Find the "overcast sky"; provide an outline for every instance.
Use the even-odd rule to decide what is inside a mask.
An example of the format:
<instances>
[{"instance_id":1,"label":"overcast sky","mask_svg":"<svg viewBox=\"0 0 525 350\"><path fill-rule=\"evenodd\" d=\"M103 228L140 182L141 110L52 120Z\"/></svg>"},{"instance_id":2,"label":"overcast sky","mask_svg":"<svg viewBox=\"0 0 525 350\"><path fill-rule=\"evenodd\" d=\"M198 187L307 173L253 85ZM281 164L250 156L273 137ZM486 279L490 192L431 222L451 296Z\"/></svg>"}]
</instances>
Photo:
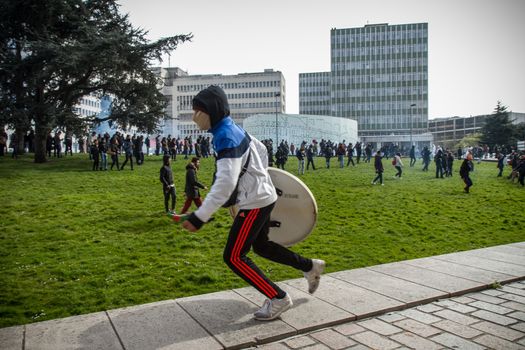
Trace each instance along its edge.
<instances>
[{"instance_id":1,"label":"overcast sky","mask_svg":"<svg viewBox=\"0 0 525 350\"><path fill-rule=\"evenodd\" d=\"M429 118L478 115L492 113L498 99L512 111L525 113L525 0L273 0L257 1L235 0L120 0L122 12L129 14L132 25L149 31L149 38L153 40L166 36L193 33L194 41L183 44L172 53L169 62L171 66L179 67L191 74L231 74L261 72L267 68L282 71L286 82L287 100L287 113L298 113L298 73L330 71L330 29L359 27L376 23L398 24L428 22L429 33ZM168 67L168 56L161 66Z\"/></svg>"}]
</instances>

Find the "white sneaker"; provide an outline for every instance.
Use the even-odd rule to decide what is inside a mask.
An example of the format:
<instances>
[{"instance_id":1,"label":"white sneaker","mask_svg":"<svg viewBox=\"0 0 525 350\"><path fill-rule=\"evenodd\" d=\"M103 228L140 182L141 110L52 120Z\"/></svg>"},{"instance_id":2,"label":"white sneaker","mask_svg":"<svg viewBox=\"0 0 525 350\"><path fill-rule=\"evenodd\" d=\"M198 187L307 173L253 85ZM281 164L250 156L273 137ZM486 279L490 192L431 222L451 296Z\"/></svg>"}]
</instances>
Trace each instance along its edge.
<instances>
[{"instance_id":1,"label":"white sneaker","mask_svg":"<svg viewBox=\"0 0 525 350\"><path fill-rule=\"evenodd\" d=\"M319 285L320 281L320 277L325 267L325 261L317 259L312 259L312 265L313 265L311 270L307 272L303 272L305 278L307 279L308 283L308 290L310 294L313 294L317 289Z\"/></svg>"},{"instance_id":2,"label":"white sneaker","mask_svg":"<svg viewBox=\"0 0 525 350\"><path fill-rule=\"evenodd\" d=\"M293 304L292 300L288 293L287 293L285 297L281 299L275 298L271 299L266 299L263 305L259 310L254 313L254 318L257 320L267 321L272 320L280 316L284 312L291 308Z\"/></svg>"}]
</instances>

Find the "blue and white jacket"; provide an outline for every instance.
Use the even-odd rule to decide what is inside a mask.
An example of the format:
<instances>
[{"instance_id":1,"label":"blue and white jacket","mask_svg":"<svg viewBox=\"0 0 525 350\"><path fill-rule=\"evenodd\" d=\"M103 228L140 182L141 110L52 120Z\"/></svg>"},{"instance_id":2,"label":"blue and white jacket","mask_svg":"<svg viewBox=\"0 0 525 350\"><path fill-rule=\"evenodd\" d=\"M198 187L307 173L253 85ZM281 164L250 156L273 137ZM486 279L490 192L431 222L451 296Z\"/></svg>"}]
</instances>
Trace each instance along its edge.
<instances>
[{"instance_id":1,"label":"blue and white jacket","mask_svg":"<svg viewBox=\"0 0 525 350\"><path fill-rule=\"evenodd\" d=\"M216 166L217 168L215 181L204 201L194 214L201 222L207 222L210 218L229 198L234 190L239 178L237 204L240 209L251 209L264 207L274 203L277 199L276 191L267 170L268 164L267 148L259 141L247 133L228 116L215 125L210 131L213 135L212 143L217 154ZM239 179L242 168L246 162L249 152L251 156L246 173ZM195 225L194 220L190 221Z\"/></svg>"},{"instance_id":2,"label":"blue and white jacket","mask_svg":"<svg viewBox=\"0 0 525 350\"><path fill-rule=\"evenodd\" d=\"M239 181L237 203L240 209L252 209L265 207L277 201L277 194L268 172L268 157L266 148L260 141L249 135L239 126L235 124L230 116L229 106L226 95L219 86L211 86L198 93L193 100L193 109L200 109L210 115L211 127L210 131L213 136L212 142L217 155L215 180L208 194L203 201L202 206L192 213L188 219L196 228L200 228L230 197ZM249 154L251 155L247 170L239 180L242 168L246 162Z\"/></svg>"}]
</instances>

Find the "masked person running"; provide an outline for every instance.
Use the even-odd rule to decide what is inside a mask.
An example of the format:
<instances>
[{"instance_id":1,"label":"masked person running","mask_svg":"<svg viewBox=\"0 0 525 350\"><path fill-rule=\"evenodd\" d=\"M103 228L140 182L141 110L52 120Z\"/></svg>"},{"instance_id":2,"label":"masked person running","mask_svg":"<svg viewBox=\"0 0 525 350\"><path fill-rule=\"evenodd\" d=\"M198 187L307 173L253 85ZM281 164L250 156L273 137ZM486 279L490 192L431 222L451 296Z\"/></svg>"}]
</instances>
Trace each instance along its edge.
<instances>
[{"instance_id":1,"label":"masked person running","mask_svg":"<svg viewBox=\"0 0 525 350\"><path fill-rule=\"evenodd\" d=\"M255 320L273 320L293 306L292 298L264 274L247 255L252 247L255 253L272 261L290 266L302 271L308 283L308 289L311 294L318 288L321 274L326 266L323 260L305 258L278 244L269 240L270 215L277 199L276 191L267 170L268 155L264 145L233 122L230 113L226 94L219 86L210 86L197 94L193 100L193 120L201 130L208 130L213 136L213 145L217 155L215 180L201 206L188 217L182 224L185 229L194 232L201 228L222 205L227 202L234 191L238 188L237 204L239 209L231 227L223 255L224 261L234 272L267 297L261 309L255 312Z\"/></svg>"}]
</instances>

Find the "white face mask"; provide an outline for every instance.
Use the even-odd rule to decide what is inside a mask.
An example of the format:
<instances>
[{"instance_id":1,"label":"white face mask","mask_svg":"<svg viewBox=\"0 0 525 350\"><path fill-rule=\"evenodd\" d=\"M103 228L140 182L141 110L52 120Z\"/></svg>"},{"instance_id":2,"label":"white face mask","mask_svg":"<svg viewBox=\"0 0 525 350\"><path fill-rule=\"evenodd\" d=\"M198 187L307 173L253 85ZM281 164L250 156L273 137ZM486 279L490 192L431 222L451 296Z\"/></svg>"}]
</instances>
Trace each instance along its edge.
<instances>
[{"instance_id":1,"label":"white face mask","mask_svg":"<svg viewBox=\"0 0 525 350\"><path fill-rule=\"evenodd\" d=\"M211 123L210 116L204 112L203 112L199 110L195 110L193 114L192 119L198 126L200 130L207 130L211 128Z\"/></svg>"}]
</instances>

